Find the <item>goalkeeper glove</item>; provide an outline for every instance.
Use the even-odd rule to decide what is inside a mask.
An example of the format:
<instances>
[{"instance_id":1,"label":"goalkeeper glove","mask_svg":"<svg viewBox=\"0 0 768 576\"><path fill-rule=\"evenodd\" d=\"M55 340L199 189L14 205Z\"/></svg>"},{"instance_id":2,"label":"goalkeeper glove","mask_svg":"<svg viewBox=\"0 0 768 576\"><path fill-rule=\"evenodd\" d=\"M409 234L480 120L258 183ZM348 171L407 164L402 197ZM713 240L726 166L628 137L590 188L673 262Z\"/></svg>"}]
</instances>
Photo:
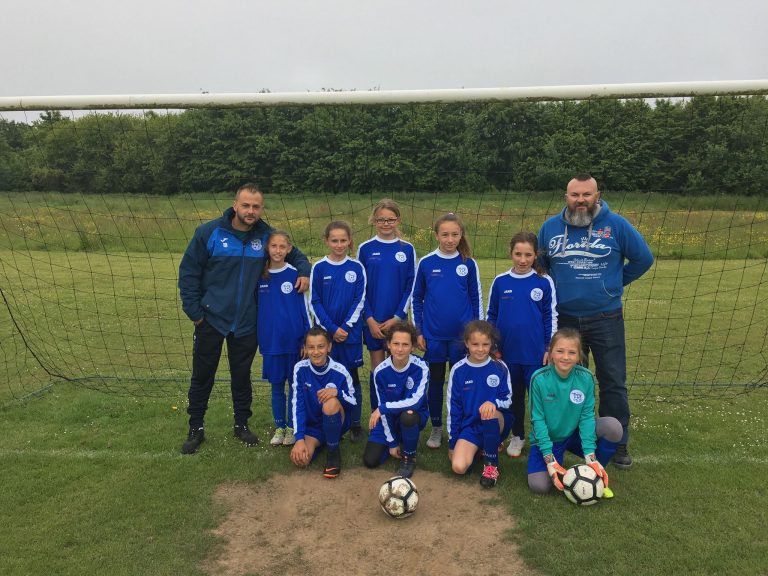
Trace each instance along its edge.
<instances>
[{"instance_id":1,"label":"goalkeeper glove","mask_svg":"<svg viewBox=\"0 0 768 576\"><path fill-rule=\"evenodd\" d=\"M547 471L555 487L560 491L565 490L561 480L563 475L565 475L566 471L557 461L553 454L550 453L544 457L545 462L547 466Z\"/></svg>"},{"instance_id":2,"label":"goalkeeper glove","mask_svg":"<svg viewBox=\"0 0 768 576\"><path fill-rule=\"evenodd\" d=\"M602 465L597 459L594 453L585 455L585 460L586 464L592 468L595 472L603 481L605 488L609 487L609 480L608 475L606 471Z\"/></svg>"}]
</instances>

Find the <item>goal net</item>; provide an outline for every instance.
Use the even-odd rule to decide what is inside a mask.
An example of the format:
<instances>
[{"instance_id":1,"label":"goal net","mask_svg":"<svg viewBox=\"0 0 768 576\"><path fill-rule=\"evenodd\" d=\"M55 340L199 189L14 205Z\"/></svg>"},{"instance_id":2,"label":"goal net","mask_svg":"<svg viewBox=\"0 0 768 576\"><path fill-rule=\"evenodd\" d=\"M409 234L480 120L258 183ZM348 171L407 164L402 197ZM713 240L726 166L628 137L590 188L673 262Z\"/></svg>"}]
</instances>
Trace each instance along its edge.
<instances>
[{"instance_id":1,"label":"goal net","mask_svg":"<svg viewBox=\"0 0 768 576\"><path fill-rule=\"evenodd\" d=\"M191 368L192 324L181 311L177 287L179 260L197 225L223 213L240 184L255 179L265 190L265 219L274 227L289 230L295 244L314 260L325 254L321 231L332 218L350 221L358 243L374 235L368 220L372 206L383 197L395 198L403 212L401 231L421 256L436 248L431 224L447 210L461 215L481 271L485 303L492 279L510 267L508 239L520 229L537 231L546 218L562 210L564 186L575 172L590 171L598 180L604 201L641 231L657 259L649 272L625 289L629 393L636 396L686 397L734 395L768 384L768 155L766 151L768 108L763 87L727 95L694 95L665 91L624 92L555 96L529 91L526 96L482 98L398 93L329 93L313 103L276 94L252 95L254 99L134 104L104 99L65 105L56 100L21 104L0 98L0 208L0 404L64 381L115 394L167 396L186 392ZM255 393L267 396L258 354L253 370ZM226 361L222 359L218 379L228 379Z\"/></svg>"}]
</instances>

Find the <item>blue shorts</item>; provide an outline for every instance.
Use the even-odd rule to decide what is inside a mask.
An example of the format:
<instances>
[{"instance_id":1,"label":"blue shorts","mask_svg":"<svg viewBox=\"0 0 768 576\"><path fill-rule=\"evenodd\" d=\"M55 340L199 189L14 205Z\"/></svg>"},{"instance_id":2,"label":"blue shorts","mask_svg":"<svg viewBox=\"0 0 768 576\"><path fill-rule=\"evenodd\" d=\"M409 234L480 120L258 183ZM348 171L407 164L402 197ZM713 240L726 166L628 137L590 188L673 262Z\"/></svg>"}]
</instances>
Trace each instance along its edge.
<instances>
[{"instance_id":1,"label":"blue shorts","mask_svg":"<svg viewBox=\"0 0 768 576\"><path fill-rule=\"evenodd\" d=\"M318 440L320 446L324 446L326 443L325 435L322 427L318 428L311 426L307 426L304 432L305 436L310 436ZM343 436L351 427L352 422L351 417L351 410L349 406L344 405L344 418L342 422L341 435Z\"/></svg>"},{"instance_id":2,"label":"blue shorts","mask_svg":"<svg viewBox=\"0 0 768 576\"><path fill-rule=\"evenodd\" d=\"M481 448L483 447L483 438L482 423L477 423L475 424L464 428L459 431L457 440L465 440ZM504 424L500 434L500 441L504 442L509 435L514 419L510 413L506 412L502 412L504 419Z\"/></svg>"},{"instance_id":3,"label":"blue shorts","mask_svg":"<svg viewBox=\"0 0 768 576\"><path fill-rule=\"evenodd\" d=\"M362 343L351 344L334 342L332 345L330 356L335 360L343 365L346 369L361 367L363 364L363 360Z\"/></svg>"},{"instance_id":4,"label":"blue shorts","mask_svg":"<svg viewBox=\"0 0 768 576\"><path fill-rule=\"evenodd\" d=\"M566 450L580 457L584 456L579 432L578 428L574 433L565 440L560 442L553 442L552 451L558 463L563 465L565 452ZM543 455L538 445L532 444L529 453L527 469L528 474L539 472L547 472L547 467Z\"/></svg>"},{"instance_id":5,"label":"blue shorts","mask_svg":"<svg viewBox=\"0 0 768 576\"><path fill-rule=\"evenodd\" d=\"M385 350L386 348L384 339L378 339L373 337L367 325L363 325L363 338L366 346L369 351L374 351Z\"/></svg>"},{"instance_id":6,"label":"blue shorts","mask_svg":"<svg viewBox=\"0 0 768 576\"><path fill-rule=\"evenodd\" d=\"M463 341L459 340L443 340L427 339L427 349L424 354L424 361L430 363L450 362L451 366L466 356L466 349Z\"/></svg>"},{"instance_id":7,"label":"blue shorts","mask_svg":"<svg viewBox=\"0 0 768 576\"><path fill-rule=\"evenodd\" d=\"M402 441L400 423L400 415L393 415L383 415L379 421L369 433L368 438L368 442L388 446L389 444L386 438L383 421L386 417L390 432L398 446ZM429 419L427 415L419 412L419 431L424 429Z\"/></svg>"},{"instance_id":8,"label":"blue shorts","mask_svg":"<svg viewBox=\"0 0 768 576\"><path fill-rule=\"evenodd\" d=\"M267 354L263 355L263 363L262 378L271 383L279 383L287 381L292 381L293 375L293 370L295 365L299 359L299 354Z\"/></svg>"}]
</instances>

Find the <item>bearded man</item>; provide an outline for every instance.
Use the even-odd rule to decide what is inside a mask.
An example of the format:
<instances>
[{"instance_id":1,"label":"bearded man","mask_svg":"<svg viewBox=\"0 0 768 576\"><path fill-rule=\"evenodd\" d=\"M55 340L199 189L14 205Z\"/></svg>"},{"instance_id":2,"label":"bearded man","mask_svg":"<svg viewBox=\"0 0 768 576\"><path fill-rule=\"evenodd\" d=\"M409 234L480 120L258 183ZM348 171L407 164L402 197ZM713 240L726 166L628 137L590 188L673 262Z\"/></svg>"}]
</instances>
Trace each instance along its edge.
<instances>
[{"instance_id":1,"label":"bearded man","mask_svg":"<svg viewBox=\"0 0 768 576\"><path fill-rule=\"evenodd\" d=\"M584 358L583 363L587 366L590 350L594 359L599 391L599 415L617 418L624 429L613 460L615 468L628 469L633 463L628 450L630 411L626 380L626 349L622 301L623 287L642 276L652 265L653 257L647 244L641 235L626 219L610 210L607 203L601 199L596 180L589 173L580 173L569 181L565 195L566 206L559 214L546 220L539 231L540 261L555 283L557 297L558 327L578 329L582 337Z\"/></svg>"}]
</instances>

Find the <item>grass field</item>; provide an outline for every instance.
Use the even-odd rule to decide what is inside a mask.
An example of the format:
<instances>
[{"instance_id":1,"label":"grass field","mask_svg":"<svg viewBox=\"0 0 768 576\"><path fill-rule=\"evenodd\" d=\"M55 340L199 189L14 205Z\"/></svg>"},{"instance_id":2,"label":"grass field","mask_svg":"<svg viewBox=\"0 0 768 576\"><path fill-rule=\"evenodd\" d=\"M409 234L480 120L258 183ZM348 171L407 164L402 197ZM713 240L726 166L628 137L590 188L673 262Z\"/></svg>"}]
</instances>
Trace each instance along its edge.
<instances>
[{"instance_id":1,"label":"grass field","mask_svg":"<svg viewBox=\"0 0 768 576\"><path fill-rule=\"evenodd\" d=\"M207 424L208 441L199 455L183 458L177 453L186 429L185 405L191 359L191 327L181 312L175 283L180 256L194 228L230 205L230 196L157 198L18 193L0 195L0 447L1 574L195 574L221 543L209 533L226 511L214 508L211 495L221 482L254 482L291 471L286 452L261 446L248 451L231 437L230 405L227 382L217 384ZM526 488L524 462L504 461L498 496L518 523L518 530L502 537L519 542L528 564L546 574L569 575L580 569L595 574L768 575L768 492L764 488L768 464L768 375L768 213L764 199L676 197L630 194L606 198L643 231L658 258L653 268L625 292L629 385L634 413L632 450L637 465L627 473L608 469L618 498L581 511L558 496L535 497ZM435 213L452 210L463 213L479 260L485 294L494 276L508 268L505 240L522 226L536 230L544 217L557 211L563 201L560 193L525 195L413 195L399 199L404 210L404 232L422 255L433 248L430 229ZM313 257L321 256L320 230L332 216L351 220L359 241L372 234L366 220L375 197L363 196L311 198L270 196L267 205L270 223L290 230L297 244ZM254 423L263 438L269 435L267 386L256 384ZM445 455L421 451L419 467L449 474ZM360 447L345 451L346 466L359 466Z\"/></svg>"},{"instance_id":2,"label":"grass field","mask_svg":"<svg viewBox=\"0 0 768 576\"><path fill-rule=\"evenodd\" d=\"M215 195L161 197L44 193L5 193L0 196L0 248L18 247L21 242L25 249L106 253L182 253L197 224L221 214L232 203L232 192ZM720 196L690 198L666 194L605 192L603 196L612 208L630 220L644 235L656 256L662 258L727 259L768 258L768 202L765 198ZM544 219L559 212L563 205L562 192L530 193L491 192L482 194L438 194L417 193L393 195L402 207L402 232L416 247L418 254L424 254L435 248L431 227L436 217L449 210L463 216L476 256L483 258L506 258L508 250L506 243L512 234L523 228L537 231ZM370 237L372 228L367 221L372 207L383 195L314 195L310 192L305 195L268 195L265 202L265 217L273 226L289 230L295 242L310 256L323 255L322 231L330 219L344 219L350 222L358 240Z\"/></svg>"},{"instance_id":3,"label":"grass field","mask_svg":"<svg viewBox=\"0 0 768 576\"><path fill-rule=\"evenodd\" d=\"M270 475L290 472L287 451L262 445L247 450L231 437L231 403L221 397L213 401L207 422L208 440L197 455L183 458L178 452L187 425L182 394L161 399L118 397L58 384L52 391L36 399L1 409L0 504L5 519L0 526L0 573L6 575L159 574L201 574L199 565L222 545L210 532L226 511L213 507L212 492L222 482L258 483ZM634 402L633 451L635 466L629 471L609 470L617 498L588 509L578 509L559 495L533 496L525 485L525 462L502 458L502 477L495 493L518 524L518 530L500 537L518 542L529 565L544 574L570 576L575 571L599 575L759 575L768 573L768 544L763 531L768 522L768 493L764 487L768 468L768 392L763 390L729 399L670 402L647 400ZM420 450L419 468L449 473L444 452L437 454ZM262 438L269 438L268 403L264 397L256 403L255 427ZM360 466L361 448L344 443L345 467ZM474 485L476 476L463 480Z\"/></svg>"}]
</instances>

